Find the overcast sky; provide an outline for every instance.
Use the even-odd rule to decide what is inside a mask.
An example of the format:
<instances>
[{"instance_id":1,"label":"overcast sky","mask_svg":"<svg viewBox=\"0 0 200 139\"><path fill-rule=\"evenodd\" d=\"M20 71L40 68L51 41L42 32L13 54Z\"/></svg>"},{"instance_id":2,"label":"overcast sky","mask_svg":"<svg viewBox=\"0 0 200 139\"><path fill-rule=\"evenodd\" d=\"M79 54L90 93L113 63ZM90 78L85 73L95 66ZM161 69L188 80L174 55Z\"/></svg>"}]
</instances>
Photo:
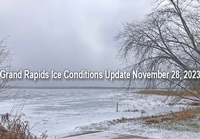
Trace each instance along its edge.
<instances>
[{"instance_id":1,"label":"overcast sky","mask_svg":"<svg viewBox=\"0 0 200 139\"><path fill-rule=\"evenodd\" d=\"M18 70L23 69L21 70L27 69L31 71L43 70L44 69L48 71L54 70L63 72L66 68L72 71L79 71L82 69L88 69L92 71L103 71L106 69L114 70L121 69L126 65L121 65L122 62L115 58L117 54L116 42L112 39L118 32L118 31L123 29L123 23L130 22L143 19L145 14L149 13L151 8L151 4L149 0L41 0L7 0L5 1L1 1L0 10L0 39L10 36L6 41L8 46L12 48L13 57L12 66ZM60 81L55 81L51 80L45 81L40 80L36 82L32 81L24 81L22 85L29 86L121 86L121 82L117 81L113 82L109 82L105 80L101 81L67 81L63 79Z\"/></svg>"}]
</instances>

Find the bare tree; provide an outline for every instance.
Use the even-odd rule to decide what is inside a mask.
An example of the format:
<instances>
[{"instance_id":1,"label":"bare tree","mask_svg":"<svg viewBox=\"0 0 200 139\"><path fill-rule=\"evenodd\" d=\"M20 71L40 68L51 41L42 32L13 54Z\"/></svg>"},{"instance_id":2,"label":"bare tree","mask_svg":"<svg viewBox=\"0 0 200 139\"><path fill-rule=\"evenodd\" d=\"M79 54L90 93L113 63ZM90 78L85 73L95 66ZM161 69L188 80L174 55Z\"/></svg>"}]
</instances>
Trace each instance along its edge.
<instances>
[{"instance_id":1,"label":"bare tree","mask_svg":"<svg viewBox=\"0 0 200 139\"><path fill-rule=\"evenodd\" d=\"M150 88L154 88L158 87L167 88L177 95L179 99L180 98L189 99L196 101L200 101L200 33L200 4L199 0L155 0L156 9L155 7L150 14L146 15L145 19L142 21L130 23L126 23L124 26L124 30L120 32L115 38L119 42L118 51L119 49L118 57L126 61L129 65L125 68L131 71L133 70L154 72L152 71L169 71L171 74L169 78L163 79L144 79L146 85ZM189 94L194 97L186 97L185 93ZM175 78L172 78L173 74L173 69ZM130 80L130 85L134 82Z\"/></svg>"},{"instance_id":2,"label":"bare tree","mask_svg":"<svg viewBox=\"0 0 200 139\"><path fill-rule=\"evenodd\" d=\"M38 137L30 132L31 128L28 121L25 121L21 120L21 117L25 114L21 113L21 109L22 110L26 100L24 97L17 105L13 105L13 107L11 110L10 114L8 113L4 114L0 114L0 138L2 139L7 138L11 139L12 138L18 139L16 138L25 139L46 139L48 136L46 134L47 131L42 133L40 136L41 137ZM11 68L11 59L10 48L7 46L6 41L6 40L8 37L0 41L0 71L5 70L3 71L9 72L13 72L13 70ZM9 78L0 79L0 92L5 91L10 88L11 83ZM13 96L9 96L10 92L5 97L4 95L0 97L0 102L5 100L10 97L12 97L18 93L18 92L19 91L15 92ZM16 83L13 83L11 87L16 86ZM11 116L12 113L12 118Z\"/></svg>"},{"instance_id":3,"label":"bare tree","mask_svg":"<svg viewBox=\"0 0 200 139\"><path fill-rule=\"evenodd\" d=\"M5 38L0 41L0 71L4 70L7 71L11 71L11 59L10 48L7 46L6 41L8 37ZM10 85L9 84L9 79L7 78L3 79L0 79L0 92L5 91L5 89L8 89Z\"/></svg>"}]
</instances>

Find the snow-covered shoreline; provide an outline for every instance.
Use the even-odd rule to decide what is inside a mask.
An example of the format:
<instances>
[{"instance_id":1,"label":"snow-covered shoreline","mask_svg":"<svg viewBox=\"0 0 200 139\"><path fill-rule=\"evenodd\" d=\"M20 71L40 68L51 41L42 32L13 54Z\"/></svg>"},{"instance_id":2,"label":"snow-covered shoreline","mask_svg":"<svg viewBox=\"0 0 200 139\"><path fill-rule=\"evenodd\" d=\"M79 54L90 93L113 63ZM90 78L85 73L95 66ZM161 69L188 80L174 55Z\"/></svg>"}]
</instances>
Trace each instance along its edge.
<instances>
[{"instance_id":1,"label":"snow-covered shoreline","mask_svg":"<svg viewBox=\"0 0 200 139\"><path fill-rule=\"evenodd\" d=\"M41 132L47 131L49 138L55 138L55 136L65 136L77 131L81 128L77 127L92 125L94 123L103 123L110 120L119 119L123 117L128 118L135 118L143 116L148 116L169 113L171 110L175 112L178 111L181 105L172 106L168 105L171 99L169 97L167 101L165 96L149 95L145 95L130 93L128 93L124 90L115 90L107 89L103 90L99 89L50 89L52 90L44 89L26 89L20 91L14 98L10 98L1 102L0 109L0 113L10 112L13 106L20 102L23 98L27 98L22 111L26 116L22 119L28 120L31 126L34 126L32 130L34 134L40 135ZM120 128L127 127L127 125L119 125L117 129L113 127L112 131L123 132L127 131ZM119 105L119 112L116 112L116 106L117 102ZM133 128L139 130L139 122L137 126L134 124ZM153 135L154 130L152 133L146 133L147 136ZM0 94L2 97L6 94ZM142 131L145 127L141 127ZM165 132L161 130L158 132ZM159 136L163 135L160 133ZM137 136L137 132L133 132L136 133Z\"/></svg>"}]
</instances>

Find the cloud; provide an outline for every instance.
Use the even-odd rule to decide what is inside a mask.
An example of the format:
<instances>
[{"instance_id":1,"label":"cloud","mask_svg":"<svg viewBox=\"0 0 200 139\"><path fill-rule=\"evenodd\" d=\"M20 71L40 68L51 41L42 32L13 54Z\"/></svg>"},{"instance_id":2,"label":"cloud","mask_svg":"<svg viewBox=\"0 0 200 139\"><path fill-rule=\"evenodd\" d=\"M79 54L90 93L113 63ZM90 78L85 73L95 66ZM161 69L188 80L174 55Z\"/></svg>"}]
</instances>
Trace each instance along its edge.
<instances>
[{"instance_id":1,"label":"cloud","mask_svg":"<svg viewBox=\"0 0 200 139\"><path fill-rule=\"evenodd\" d=\"M117 53L116 44L113 40L118 31L123 29L123 23L142 19L144 14L148 13L150 10L150 2L146 0L136 1L138 0L108 0L104 1L100 0L63 0L57 1L49 0L39 1L41 0L29 1L22 0L16 1L12 0L2 1L0 7L0 37L2 38L10 35L9 39L7 40L8 46L12 48L12 52L14 53L12 65L18 69L22 69L37 70L41 69L50 70L52 69L62 71L66 69L74 70L78 71L82 69L86 69L103 71L105 69L117 70L123 67L118 59L115 59ZM58 85L63 86L67 85L65 81L59 82L52 81L44 82L37 82L37 85ZM101 81L102 86L117 86L122 83L110 83ZM83 84L89 86L91 82L83 82L76 81L70 84L73 85L81 85ZM36 85L33 81L25 84L32 85ZM98 82L92 82L92 85L98 85Z\"/></svg>"}]
</instances>

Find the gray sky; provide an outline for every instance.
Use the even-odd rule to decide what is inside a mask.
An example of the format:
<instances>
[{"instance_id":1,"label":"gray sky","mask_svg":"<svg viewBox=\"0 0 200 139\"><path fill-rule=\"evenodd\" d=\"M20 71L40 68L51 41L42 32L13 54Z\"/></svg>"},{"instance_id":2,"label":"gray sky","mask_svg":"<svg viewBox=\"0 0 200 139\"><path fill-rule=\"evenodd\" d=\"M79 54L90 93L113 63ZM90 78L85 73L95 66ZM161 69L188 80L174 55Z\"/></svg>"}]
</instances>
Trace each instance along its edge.
<instances>
[{"instance_id":1,"label":"gray sky","mask_svg":"<svg viewBox=\"0 0 200 139\"><path fill-rule=\"evenodd\" d=\"M44 69L48 71L54 70L63 72L66 68L72 71L79 71L82 69L88 69L91 71L103 71L106 69L114 70L121 69L126 65L121 65L121 61L115 58L117 54L116 42L112 39L118 32L118 31L123 29L123 23L130 22L143 19L145 14L149 13L150 9L150 0L70 0L18 0L20 1L12 0L7 0L5 1L1 1L0 10L0 38L2 39L10 35L10 36L7 40L7 45L12 48L13 58L12 66L17 70L22 69L22 70L27 69L31 71L43 70ZM31 81L24 81L22 85L29 86L121 86L121 82L118 81L112 82L104 80L102 81L67 81L63 79L60 81L49 80L45 81L39 80L37 82Z\"/></svg>"}]
</instances>

